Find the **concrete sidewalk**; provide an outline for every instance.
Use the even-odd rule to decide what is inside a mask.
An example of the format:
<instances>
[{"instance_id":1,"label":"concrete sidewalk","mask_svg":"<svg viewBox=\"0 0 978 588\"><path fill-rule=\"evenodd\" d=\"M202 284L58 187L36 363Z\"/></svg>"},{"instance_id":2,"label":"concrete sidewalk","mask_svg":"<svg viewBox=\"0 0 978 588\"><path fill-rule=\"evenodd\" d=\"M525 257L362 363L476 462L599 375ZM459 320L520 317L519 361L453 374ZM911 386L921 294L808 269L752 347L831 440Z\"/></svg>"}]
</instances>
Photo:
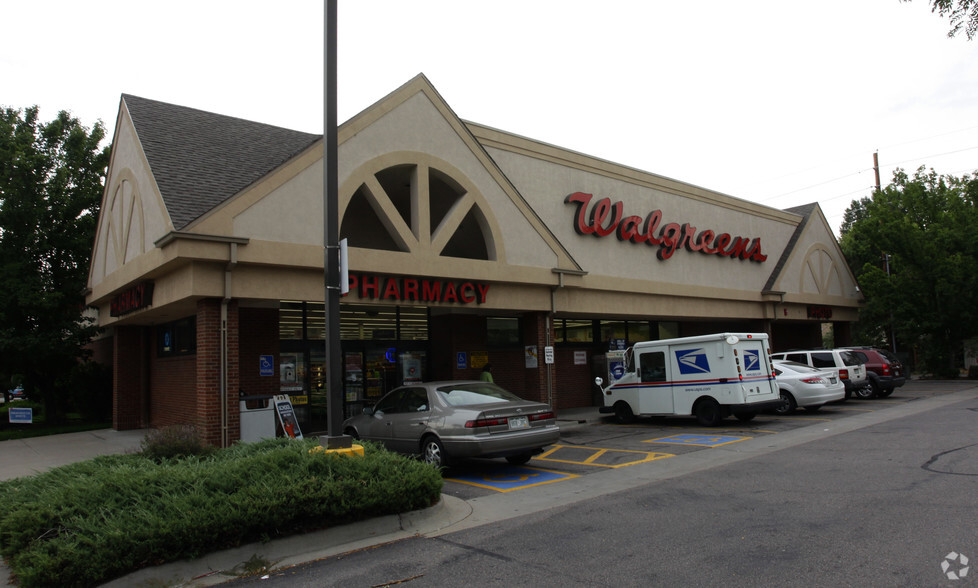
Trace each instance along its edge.
<instances>
[{"instance_id":1,"label":"concrete sidewalk","mask_svg":"<svg viewBox=\"0 0 978 588\"><path fill-rule=\"evenodd\" d=\"M56 467L90 459L100 455L117 454L138 450L146 432L145 430L123 431L116 431L112 429L100 429L92 431L10 440L0 442L0 480L32 475Z\"/></svg>"}]
</instances>

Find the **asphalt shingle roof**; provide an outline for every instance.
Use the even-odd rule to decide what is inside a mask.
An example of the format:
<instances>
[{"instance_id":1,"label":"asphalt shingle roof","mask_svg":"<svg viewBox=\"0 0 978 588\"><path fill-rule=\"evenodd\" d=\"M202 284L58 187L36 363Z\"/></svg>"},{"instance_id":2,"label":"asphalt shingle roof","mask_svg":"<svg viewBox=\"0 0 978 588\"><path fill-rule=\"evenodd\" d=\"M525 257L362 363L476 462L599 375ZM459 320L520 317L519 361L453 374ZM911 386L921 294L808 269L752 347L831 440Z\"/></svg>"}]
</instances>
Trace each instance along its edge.
<instances>
[{"instance_id":1,"label":"asphalt shingle roof","mask_svg":"<svg viewBox=\"0 0 978 588\"><path fill-rule=\"evenodd\" d=\"M796 228L785 247L780 257L772 271L762 291L771 291L781 273L810 219L812 213L815 209L816 203L811 203L791 208L785 209L785 211L800 215L803 219Z\"/></svg>"},{"instance_id":2,"label":"asphalt shingle roof","mask_svg":"<svg viewBox=\"0 0 978 588\"><path fill-rule=\"evenodd\" d=\"M321 135L306 133L124 94L122 98L131 116L137 135L145 153L175 229L180 230L199 217L269 173L320 139Z\"/></svg>"}]
</instances>

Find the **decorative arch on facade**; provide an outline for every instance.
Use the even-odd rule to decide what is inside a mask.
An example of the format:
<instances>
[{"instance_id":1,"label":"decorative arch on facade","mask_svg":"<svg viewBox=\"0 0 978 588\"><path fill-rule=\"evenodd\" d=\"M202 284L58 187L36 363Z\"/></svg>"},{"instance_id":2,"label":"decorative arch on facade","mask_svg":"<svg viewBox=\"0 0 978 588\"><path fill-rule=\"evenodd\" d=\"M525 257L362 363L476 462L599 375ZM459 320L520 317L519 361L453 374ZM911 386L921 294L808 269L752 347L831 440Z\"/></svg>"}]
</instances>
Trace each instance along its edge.
<instances>
[{"instance_id":1,"label":"decorative arch on facade","mask_svg":"<svg viewBox=\"0 0 978 588\"><path fill-rule=\"evenodd\" d=\"M803 262L799 287L801 293L841 296L843 294L842 273L835 259L824 245L817 244L812 246L806 254Z\"/></svg>"},{"instance_id":2,"label":"decorative arch on facade","mask_svg":"<svg viewBox=\"0 0 978 588\"><path fill-rule=\"evenodd\" d=\"M100 244L102 251L100 269L104 277L130 260L145 252L145 221L142 203L133 173L127 168L120 172L114 185L108 195L102 214L105 223Z\"/></svg>"},{"instance_id":3,"label":"decorative arch on facade","mask_svg":"<svg viewBox=\"0 0 978 588\"><path fill-rule=\"evenodd\" d=\"M503 258L499 227L485 198L468 178L452 165L424 153L402 152L388 155L372 160L355 171L340 192L340 238L347 238L349 246L409 253L416 255L495 261Z\"/></svg>"}]
</instances>

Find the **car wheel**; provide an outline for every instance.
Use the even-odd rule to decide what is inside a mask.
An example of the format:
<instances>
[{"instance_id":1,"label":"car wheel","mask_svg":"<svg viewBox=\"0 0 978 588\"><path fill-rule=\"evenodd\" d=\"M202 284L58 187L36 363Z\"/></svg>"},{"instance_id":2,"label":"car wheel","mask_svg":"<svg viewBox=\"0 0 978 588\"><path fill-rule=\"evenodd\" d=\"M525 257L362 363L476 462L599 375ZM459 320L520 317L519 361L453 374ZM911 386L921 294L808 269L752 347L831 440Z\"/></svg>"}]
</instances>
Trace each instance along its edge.
<instances>
[{"instance_id":1,"label":"car wheel","mask_svg":"<svg viewBox=\"0 0 978 588\"><path fill-rule=\"evenodd\" d=\"M854 390L854 394L857 398L862 399L869 399L874 396L874 392L871 386L868 385Z\"/></svg>"},{"instance_id":2,"label":"car wheel","mask_svg":"<svg viewBox=\"0 0 978 588\"><path fill-rule=\"evenodd\" d=\"M431 436L427 436L422 441L422 456L425 463L438 467L443 468L448 466L448 457L441 442L437 437Z\"/></svg>"},{"instance_id":3,"label":"car wheel","mask_svg":"<svg viewBox=\"0 0 978 588\"><path fill-rule=\"evenodd\" d=\"M870 380L869 387L871 390L871 397L880 397L881 389L879 383L875 380Z\"/></svg>"},{"instance_id":4,"label":"car wheel","mask_svg":"<svg viewBox=\"0 0 978 588\"><path fill-rule=\"evenodd\" d=\"M634 414L629 404L624 401L617 401L614 406L614 412L617 422L621 424L627 424L632 423L635 419Z\"/></svg>"},{"instance_id":5,"label":"car wheel","mask_svg":"<svg viewBox=\"0 0 978 588\"><path fill-rule=\"evenodd\" d=\"M797 403L791 394L788 391L780 390L780 396L783 403L779 408L774 409L775 413L780 415L789 414L795 411L797 407Z\"/></svg>"},{"instance_id":6,"label":"car wheel","mask_svg":"<svg viewBox=\"0 0 978 588\"><path fill-rule=\"evenodd\" d=\"M808 412L813 412L811 413L818 412L822 407L822 405L817 405L813 406L808 406L804 407L805 411Z\"/></svg>"},{"instance_id":7,"label":"car wheel","mask_svg":"<svg viewBox=\"0 0 978 588\"><path fill-rule=\"evenodd\" d=\"M696 404L694 409L696 418L699 424L710 427L718 425L723 420L723 413L718 402L711 398L704 398Z\"/></svg>"},{"instance_id":8,"label":"car wheel","mask_svg":"<svg viewBox=\"0 0 978 588\"><path fill-rule=\"evenodd\" d=\"M893 393L894 389L895 388L888 388L884 389L881 389L878 393L878 397L880 398L884 398L888 397Z\"/></svg>"},{"instance_id":9,"label":"car wheel","mask_svg":"<svg viewBox=\"0 0 978 588\"><path fill-rule=\"evenodd\" d=\"M739 413L735 415L737 419L743 422L748 422L754 419L757 413L750 412L748 413Z\"/></svg>"},{"instance_id":10,"label":"car wheel","mask_svg":"<svg viewBox=\"0 0 978 588\"><path fill-rule=\"evenodd\" d=\"M526 454L522 454L510 456L506 457L507 462L514 465L522 465L527 463L531 459L532 455L528 453Z\"/></svg>"},{"instance_id":11,"label":"car wheel","mask_svg":"<svg viewBox=\"0 0 978 588\"><path fill-rule=\"evenodd\" d=\"M356 430L352 428L349 428L344 431L344 434L351 437L355 440L359 440L360 438Z\"/></svg>"}]
</instances>

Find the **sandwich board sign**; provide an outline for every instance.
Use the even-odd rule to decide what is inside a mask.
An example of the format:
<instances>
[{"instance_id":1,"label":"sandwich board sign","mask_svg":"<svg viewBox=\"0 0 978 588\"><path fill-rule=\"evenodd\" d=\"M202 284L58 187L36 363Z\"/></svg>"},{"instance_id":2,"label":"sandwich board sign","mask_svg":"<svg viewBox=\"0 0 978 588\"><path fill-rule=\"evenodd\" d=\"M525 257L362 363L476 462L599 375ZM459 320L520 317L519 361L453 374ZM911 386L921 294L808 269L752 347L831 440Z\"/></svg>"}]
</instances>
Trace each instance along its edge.
<instances>
[{"instance_id":1,"label":"sandwich board sign","mask_svg":"<svg viewBox=\"0 0 978 588\"><path fill-rule=\"evenodd\" d=\"M283 430L288 437L296 439L304 439L295 416L292 404L289 395L275 395L273 399L277 415Z\"/></svg>"}]
</instances>

